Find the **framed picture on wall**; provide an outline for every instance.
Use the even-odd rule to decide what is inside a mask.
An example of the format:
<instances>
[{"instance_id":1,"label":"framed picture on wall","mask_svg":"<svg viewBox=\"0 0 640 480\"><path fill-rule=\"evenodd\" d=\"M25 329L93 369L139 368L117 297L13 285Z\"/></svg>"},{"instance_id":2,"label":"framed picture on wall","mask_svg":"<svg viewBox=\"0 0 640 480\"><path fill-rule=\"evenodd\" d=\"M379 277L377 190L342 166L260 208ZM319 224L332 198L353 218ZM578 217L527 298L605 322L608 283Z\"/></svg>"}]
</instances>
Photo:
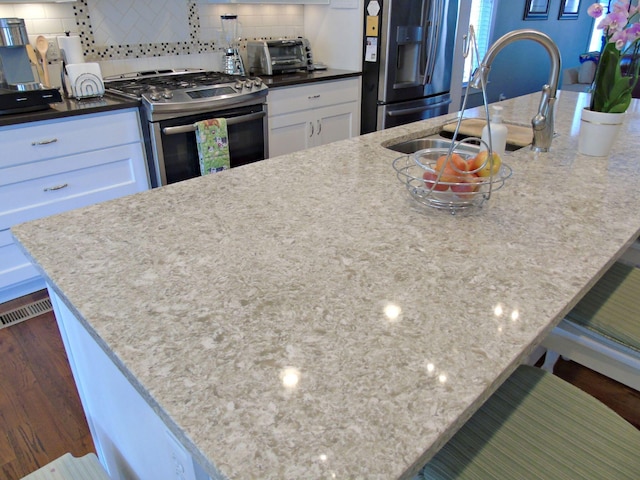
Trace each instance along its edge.
<instances>
[{"instance_id":1,"label":"framed picture on wall","mask_svg":"<svg viewBox=\"0 0 640 480\"><path fill-rule=\"evenodd\" d=\"M549 4L549 0L526 0L524 15L523 20L546 20L548 17Z\"/></svg>"},{"instance_id":2,"label":"framed picture on wall","mask_svg":"<svg viewBox=\"0 0 640 480\"><path fill-rule=\"evenodd\" d=\"M558 19L577 19L579 12L580 0L562 0L561 3L559 12Z\"/></svg>"}]
</instances>

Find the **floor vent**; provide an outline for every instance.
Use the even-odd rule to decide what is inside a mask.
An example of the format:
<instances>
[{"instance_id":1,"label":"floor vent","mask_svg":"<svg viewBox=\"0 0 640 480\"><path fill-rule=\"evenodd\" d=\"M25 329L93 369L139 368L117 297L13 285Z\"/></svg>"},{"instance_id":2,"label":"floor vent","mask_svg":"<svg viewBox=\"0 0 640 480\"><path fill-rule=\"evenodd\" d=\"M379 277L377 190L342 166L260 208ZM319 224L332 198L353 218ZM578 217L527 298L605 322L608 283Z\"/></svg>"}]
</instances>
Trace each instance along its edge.
<instances>
[{"instance_id":1,"label":"floor vent","mask_svg":"<svg viewBox=\"0 0 640 480\"><path fill-rule=\"evenodd\" d=\"M15 324L41 315L52 311L52 304L48 297L25 306L17 308L8 312L0 314L0 329L10 326Z\"/></svg>"}]
</instances>

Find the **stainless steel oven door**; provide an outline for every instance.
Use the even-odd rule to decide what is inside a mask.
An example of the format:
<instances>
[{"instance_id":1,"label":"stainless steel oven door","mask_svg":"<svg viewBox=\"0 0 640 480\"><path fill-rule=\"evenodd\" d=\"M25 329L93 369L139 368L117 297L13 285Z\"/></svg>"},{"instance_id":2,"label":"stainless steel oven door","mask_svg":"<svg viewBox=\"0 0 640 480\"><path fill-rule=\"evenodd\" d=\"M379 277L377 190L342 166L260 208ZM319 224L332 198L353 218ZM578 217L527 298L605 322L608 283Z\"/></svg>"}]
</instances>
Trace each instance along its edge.
<instances>
[{"instance_id":1,"label":"stainless steel oven door","mask_svg":"<svg viewBox=\"0 0 640 480\"><path fill-rule=\"evenodd\" d=\"M200 176L200 167L195 135L195 122L213 118L226 118L228 134L231 168L268 158L268 132L266 104L258 104L187 116L150 123L151 133L150 137L151 149L149 167L152 186L156 187Z\"/></svg>"}]
</instances>

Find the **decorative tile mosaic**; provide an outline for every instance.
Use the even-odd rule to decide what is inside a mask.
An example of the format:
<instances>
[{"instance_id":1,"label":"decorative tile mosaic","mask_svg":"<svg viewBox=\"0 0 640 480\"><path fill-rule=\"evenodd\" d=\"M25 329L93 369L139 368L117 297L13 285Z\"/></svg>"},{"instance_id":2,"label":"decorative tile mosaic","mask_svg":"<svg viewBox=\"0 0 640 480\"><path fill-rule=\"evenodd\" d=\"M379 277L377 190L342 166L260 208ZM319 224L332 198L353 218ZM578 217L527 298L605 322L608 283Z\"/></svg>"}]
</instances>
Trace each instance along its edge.
<instances>
[{"instance_id":1,"label":"decorative tile mosaic","mask_svg":"<svg viewBox=\"0 0 640 480\"><path fill-rule=\"evenodd\" d=\"M107 3L99 0L88 0L88 7L91 14L91 25L97 45L138 44L160 42L183 42L189 40L188 8L185 7L185 0L180 1L162 0L111 0Z\"/></svg>"},{"instance_id":2,"label":"decorative tile mosaic","mask_svg":"<svg viewBox=\"0 0 640 480\"><path fill-rule=\"evenodd\" d=\"M116 59L188 54L214 50L214 44L203 44L198 41L199 20L195 0L186 0L186 12L184 6L170 0L166 2L136 0L135 2L126 1L103 3L110 8L101 9L99 3L94 0L80 0L74 5L77 27L87 61L96 61ZM95 26L89 14L90 9L98 20ZM114 33L114 25L120 25L120 31ZM158 42L157 38L168 38L169 41ZM163 11L163 16L155 15L157 11ZM114 38L125 39L116 44ZM178 31L181 24L184 32ZM166 13L171 21L167 22ZM177 41L182 35L183 41ZM153 20L159 19L159 23Z\"/></svg>"},{"instance_id":3,"label":"decorative tile mosaic","mask_svg":"<svg viewBox=\"0 0 640 480\"><path fill-rule=\"evenodd\" d=\"M303 5L223 5L199 4L197 0L185 0L185 4L169 0L119 0L107 2L100 0L79 0L73 7L77 28L87 61L101 61L134 58L183 55L215 52L221 49L220 18L221 13L237 13L241 24L246 23L239 31L242 47L249 39L266 38L295 37L303 35L304 14Z\"/></svg>"},{"instance_id":4,"label":"decorative tile mosaic","mask_svg":"<svg viewBox=\"0 0 640 480\"><path fill-rule=\"evenodd\" d=\"M240 25L241 51L244 51L246 41L256 39L292 38L304 36L304 5L274 4L222 4L210 3L206 0L78 0L73 3L56 3L0 4L0 17L23 17L33 44L37 35L61 36L65 32L80 36L86 62L100 62L103 68L114 63L117 73L124 69L185 68L192 66L187 60L203 63L219 53L226 46L221 38L220 14L237 13ZM171 22L166 21L166 12L170 12ZM128 60L136 61L136 66L126 64ZM206 60L195 58L202 55ZM210 68L218 67L204 63ZM49 65L56 66L55 60Z\"/></svg>"}]
</instances>

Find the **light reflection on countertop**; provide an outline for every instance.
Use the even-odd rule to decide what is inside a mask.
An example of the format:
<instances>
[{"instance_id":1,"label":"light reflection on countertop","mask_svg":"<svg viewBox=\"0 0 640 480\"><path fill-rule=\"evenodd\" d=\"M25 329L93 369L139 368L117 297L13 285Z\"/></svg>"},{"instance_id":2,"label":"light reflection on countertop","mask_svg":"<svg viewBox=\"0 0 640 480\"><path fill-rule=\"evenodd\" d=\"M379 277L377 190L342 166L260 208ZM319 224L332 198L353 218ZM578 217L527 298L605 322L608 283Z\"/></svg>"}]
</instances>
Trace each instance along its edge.
<instances>
[{"instance_id":1,"label":"light reflection on countertop","mask_svg":"<svg viewBox=\"0 0 640 480\"><path fill-rule=\"evenodd\" d=\"M280 372L280 377L282 384L287 390L292 390L299 386L298 385L300 380L300 370L295 367L286 367Z\"/></svg>"},{"instance_id":2,"label":"light reflection on countertop","mask_svg":"<svg viewBox=\"0 0 640 480\"><path fill-rule=\"evenodd\" d=\"M384 307L384 314L391 324L399 321L402 313L402 308L396 304L390 303Z\"/></svg>"}]
</instances>

